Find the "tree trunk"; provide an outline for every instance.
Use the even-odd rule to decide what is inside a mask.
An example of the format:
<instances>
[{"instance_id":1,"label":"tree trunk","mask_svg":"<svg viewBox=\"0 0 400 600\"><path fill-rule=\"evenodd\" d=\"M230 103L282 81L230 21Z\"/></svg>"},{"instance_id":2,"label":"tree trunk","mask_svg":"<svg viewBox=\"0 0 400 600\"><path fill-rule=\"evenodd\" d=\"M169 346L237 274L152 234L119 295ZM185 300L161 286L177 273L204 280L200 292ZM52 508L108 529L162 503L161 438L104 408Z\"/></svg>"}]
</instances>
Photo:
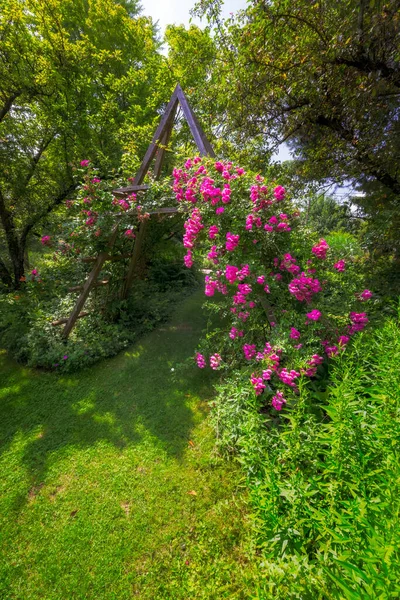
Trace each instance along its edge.
<instances>
[{"instance_id":1,"label":"tree trunk","mask_svg":"<svg viewBox=\"0 0 400 600\"><path fill-rule=\"evenodd\" d=\"M11 211L6 206L3 195L0 190L0 217L4 230L9 254L12 265L14 280L13 285L15 289L20 288L20 281L24 274L24 253L26 244L24 239L23 244L18 238L13 217Z\"/></svg>"},{"instance_id":2,"label":"tree trunk","mask_svg":"<svg viewBox=\"0 0 400 600\"><path fill-rule=\"evenodd\" d=\"M0 257L0 279L1 281L6 287L11 288L13 283L10 273L2 259Z\"/></svg>"}]
</instances>

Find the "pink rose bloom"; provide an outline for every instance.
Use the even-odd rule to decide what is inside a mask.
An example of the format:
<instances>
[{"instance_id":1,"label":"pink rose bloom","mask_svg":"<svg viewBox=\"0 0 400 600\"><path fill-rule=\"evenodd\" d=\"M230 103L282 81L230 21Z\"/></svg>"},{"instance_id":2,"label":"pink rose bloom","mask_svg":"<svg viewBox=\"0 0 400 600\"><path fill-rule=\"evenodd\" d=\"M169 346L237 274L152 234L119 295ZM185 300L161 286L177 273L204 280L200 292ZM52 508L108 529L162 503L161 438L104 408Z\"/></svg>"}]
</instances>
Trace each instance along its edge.
<instances>
[{"instance_id":1,"label":"pink rose bloom","mask_svg":"<svg viewBox=\"0 0 400 600\"><path fill-rule=\"evenodd\" d=\"M357 332L363 330L368 322L368 317L367 319L366 313L359 313L351 312L350 315L350 321L351 319L353 325L349 326L349 334L352 335Z\"/></svg>"},{"instance_id":2,"label":"pink rose bloom","mask_svg":"<svg viewBox=\"0 0 400 600\"><path fill-rule=\"evenodd\" d=\"M263 370L262 374L262 378L265 380L270 380L273 372L271 369L265 369L267 370Z\"/></svg>"},{"instance_id":3,"label":"pink rose bloom","mask_svg":"<svg viewBox=\"0 0 400 600\"><path fill-rule=\"evenodd\" d=\"M344 346L349 342L350 338L348 336L344 335L343 335L339 337L338 342L339 346Z\"/></svg>"},{"instance_id":4,"label":"pink rose bloom","mask_svg":"<svg viewBox=\"0 0 400 600\"><path fill-rule=\"evenodd\" d=\"M243 351L246 359L249 360L251 360L256 354L256 345L246 344L243 346Z\"/></svg>"},{"instance_id":5,"label":"pink rose bloom","mask_svg":"<svg viewBox=\"0 0 400 600\"><path fill-rule=\"evenodd\" d=\"M314 309L306 315L309 320L314 321L318 321L322 315L322 313L316 309Z\"/></svg>"},{"instance_id":6,"label":"pink rose bloom","mask_svg":"<svg viewBox=\"0 0 400 600\"><path fill-rule=\"evenodd\" d=\"M301 336L300 332L295 328L293 327L292 326L289 337L292 339L296 339L296 340L300 338Z\"/></svg>"},{"instance_id":7,"label":"pink rose bloom","mask_svg":"<svg viewBox=\"0 0 400 600\"><path fill-rule=\"evenodd\" d=\"M343 259L341 259L332 266L336 269L336 270L340 272L344 272L345 270L345 260Z\"/></svg>"},{"instance_id":8,"label":"pink rose bloom","mask_svg":"<svg viewBox=\"0 0 400 600\"><path fill-rule=\"evenodd\" d=\"M234 251L237 246L239 242L240 237L239 235L235 235L230 232L229 231L226 235L226 250L229 251Z\"/></svg>"},{"instance_id":9,"label":"pink rose bloom","mask_svg":"<svg viewBox=\"0 0 400 600\"><path fill-rule=\"evenodd\" d=\"M324 362L324 358L321 356L317 354L314 354L308 362L308 363L311 367L315 367L320 364L321 364Z\"/></svg>"},{"instance_id":10,"label":"pink rose bloom","mask_svg":"<svg viewBox=\"0 0 400 600\"><path fill-rule=\"evenodd\" d=\"M258 284L263 285L265 281L265 276L263 275L256 278L258 279L256 280Z\"/></svg>"},{"instance_id":11,"label":"pink rose bloom","mask_svg":"<svg viewBox=\"0 0 400 600\"><path fill-rule=\"evenodd\" d=\"M186 255L184 257L184 263L187 268L191 268L193 264L192 255L190 250L188 250Z\"/></svg>"},{"instance_id":12,"label":"pink rose bloom","mask_svg":"<svg viewBox=\"0 0 400 600\"><path fill-rule=\"evenodd\" d=\"M286 192L285 188L279 185L280 186L275 187L273 192L275 197L277 201L280 201L284 199L285 197Z\"/></svg>"},{"instance_id":13,"label":"pink rose bloom","mask_svg":"<svg viewBox=\"0 0 400 600\"><path fill-rule=\"evenodd\" d=\"M209 229L209 239L214 240L219 231L219 228L215 225L211 225Z\"/></svg>"},{"instance_id":14,"label":"pink rose bloom","mask_svg":"<svg viewBox=\"0 0 400 600\"><path fill-rule=\"evenodd\" d=\"M264 226L264 230L270 232L274 231L273 230L273 226L266 224Z\"/></svg>"},{"instance_id":15,"label":"pink rose bloom","mask_svg":"<svg viewBox=\"0 0 400 600\"><path fill-rule=\"evenodd\" d=\"M318 243L318 244L313 247L312 246L312 251L315 256L320 259L324 259L326 258L327 250L329 249L329 245L327 243L324 239L320 239Z\"/></svg>"},{"instance_id":16,"label":"pink rose bloom","mask_svg":"<svg viewBox=\"0 0 400 600\"><path fill-rule=\"evenodd\" d=\"M260 395L264 390L266 386L265 385L262 378L258 377L256 377L253 373L250 379L251 382L254 388L255 392L256 395Z\"/></svg>"},{"instance_id":17,"label":"pink rose bloom","mask_svg":"<svg viewBox=\"0 0 400 600\"><path fill-rule=\"evenodd\" d=\"M366 289L365 289L359 296L362 301L365 301L371 298L373 294L372 293L370 290Z\"/></svg>"},{"instance_id":18,"label":"pink rose bloom","mask_svg":"<svg viewBox=\"0 0 400 600\"><path fill-rule=\"evenodd\" d=\"M85 168L86 167L90 164L90 161L88 160L83 160L80 162L80 166Z\"/></svg>"},{"instance_id":19,"label":"pink rose bloom","mask_svg":"<svg viewBox=\"0 0 400 600\"><path fill-rule=\"evenodd\" d=\"M284 397L282 392L278 391L274 397L273 395L272 402L272 406L278 411L280 411L285 403L286 403L286 399Z\"/></svg>"},{"instance_id":20,"label":"pink rose bloom","mask_svg":"<svg viewBox=\"0 0 400 600\"><path fill-rule=\"evenodd\" d=\"M50 245L51 239L51 237L47 235L41 238L41 241L42 245L47 246L45 245Z\"/></svg>"},{"instance_id":21,"label":"pink rose bloom","mask_svg":"<svg viewBox=\"0 0 400 600\"><path fill-rule=\"evenodd\" d=\"M245 173L244 169L240 167L236 168L236 173L240 176L244 175Z\"/></svg>"},{"instance_id":22,"label":"pink rose bloom","mask_svg":"<svg viewBox=\"0 0 400 600\"><path fill-rule=\"evenodd\" d=\"M268 285L269 284L265 285L264 290L266 293L270 293L270 289Z\"/></svg>"},{"instance_id":23,"label":"pink rose bloom","mask_svg":"<svg viewBox=\"0 0 400 600\"><path fill-rule=\"evenodd\" d=\"M37 269L33 269L31 272L31 275L34 277L38 275L38 271Z\"/></svg>"},{"instance_id":24,"label":"pink rose bloom","mask_svg":"<svg viewBox=\"0 0 400 600\"><path fill-rule=\"evenodd\" d=\"M205 358L202 354L198 353L196 354L196 358L197 366L200 368L205 368L206 366L206 362Z\"/></svg>"},{"instance_id":25,"label":"pink rose bloom","mask_svg":"<svg viewBox=\"0 0 400 600\"><path fill-rule=\"evenodd\" d=\"M227 265L225 271L225 276L229 283L233 284L237 280L237 276L239 271L238 267L230 265Z\"/></svg>"},{"instance_id":26,"label":"pink rose bloom","mask_svg":"<svg viewBox=\"0 0 400 600\"><path fill-rule=\"evenodd\" d=\"M331 345L333 346L327 346L325 347L325 351L330 358L338 354L338 347L335 345Z\"/></svg>"},{"instance_id":27,"label":"pink rose bloom","mask_svg":"<svg viewBox=\"0 0 400 600\"><path fill-rule=\"evenodd\" d=\"M291 230L290 226L286 223L284 222L280 222L277 226L277 230L280 231L291 231Z\"/></svg>"},{"instance_id":28,"label":"pink rose bloom","mask_svg":"<svg viewBox=\"0 0 400 600\"><path fill-rule=\"evenodd\" d=\"M217 215L219 215L225 212L223 211L225 210L224 207L218 207L215 212L216 212Z\"/></svg>"},{"instance_id":29,"label":"pink rose bloom","mask_svg":"<svg viewBox=\"0 0 400 600\"><path fill-rule=\"evenodd\" d=\"M220 365L222 359L220 355L216 353L210 357L210 365L213 370L217 370Z\"/></svg>"},{"instance_id":30,"label":"pink rose bloom","mask_svg":"<svg viewBox=\"0 0 400 600\"><path fill-rule=\"evenodd\" d=\"M136 238L135 237L135 234L132 229L127 229L124 234L127 238L132 239Z\"/></svg>"}]
</instances>

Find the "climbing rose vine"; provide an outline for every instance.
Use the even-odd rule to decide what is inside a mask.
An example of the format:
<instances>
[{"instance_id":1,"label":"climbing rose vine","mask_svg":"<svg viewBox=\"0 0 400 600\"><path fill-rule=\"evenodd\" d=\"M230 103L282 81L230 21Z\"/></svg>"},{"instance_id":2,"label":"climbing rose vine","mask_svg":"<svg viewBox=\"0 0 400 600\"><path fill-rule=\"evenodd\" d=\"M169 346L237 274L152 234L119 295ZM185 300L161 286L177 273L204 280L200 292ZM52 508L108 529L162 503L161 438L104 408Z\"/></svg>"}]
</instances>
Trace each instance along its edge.
<instances>
[{"instance_id":1,"label":"climbing rose vine","mask_svg":"<svg viewBox=\"0 0 400 600\"><path fill-rule=\"evenodd\" d=\"M186 252L183 263L190 269L196 261L205 274L204 290L210 307L219 313L227 327L208 335L195 357L199 368L223 369L248 368L250 382L256 395L269 394L271 406L279 412L287 402L288 394L297 392L299 377L314 378L325 361L343 351L353 336L369 323L365 305L373 295L371 291L364 288L361 271L357 266L357 257L341 256L330 247L329 240L321 239L301 224L301 215L287 195L284 186L269 183L260 175L249 173L232 163L195 157L174 171L173 189L178 202L187 215L183 242Z\"/></svg>"}]
</instances>

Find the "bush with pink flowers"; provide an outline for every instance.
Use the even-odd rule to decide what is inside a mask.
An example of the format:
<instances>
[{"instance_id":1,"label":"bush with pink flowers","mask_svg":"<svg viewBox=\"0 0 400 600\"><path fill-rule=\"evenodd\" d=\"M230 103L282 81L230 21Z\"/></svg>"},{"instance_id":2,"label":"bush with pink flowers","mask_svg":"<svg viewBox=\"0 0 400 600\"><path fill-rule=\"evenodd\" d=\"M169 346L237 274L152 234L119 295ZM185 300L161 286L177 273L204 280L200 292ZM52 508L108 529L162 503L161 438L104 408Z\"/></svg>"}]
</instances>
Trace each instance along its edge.
<instances>
[{"instance_id":1,"label":"bush with pink flowers","mask_svg":"<svg viewBox=\"0 0 400 600\"><path fill-rule=\"evenodd\" d=\"M297 393L299 378L315 378L321 365L344 350L353 337L368 324L368 305L374 297L363 282L364 258L356 255L343 254L330 247L329 239L319 239L313 232L302 225L294 200L289 198L283 186L266 180L231 163L195 157L185 163L183 168L175 169L173 188L178 202L187 215L183 241L186 253L183 259L188 269L195 265L204 271L204 288L208 306L222 317L224 326L209 333L196 354L197 364L203 368L208 364L215 370L247 369L249 386L253 386L255 395L264 395L270 406L279 411Z\"/></svg>"}]
</instances>

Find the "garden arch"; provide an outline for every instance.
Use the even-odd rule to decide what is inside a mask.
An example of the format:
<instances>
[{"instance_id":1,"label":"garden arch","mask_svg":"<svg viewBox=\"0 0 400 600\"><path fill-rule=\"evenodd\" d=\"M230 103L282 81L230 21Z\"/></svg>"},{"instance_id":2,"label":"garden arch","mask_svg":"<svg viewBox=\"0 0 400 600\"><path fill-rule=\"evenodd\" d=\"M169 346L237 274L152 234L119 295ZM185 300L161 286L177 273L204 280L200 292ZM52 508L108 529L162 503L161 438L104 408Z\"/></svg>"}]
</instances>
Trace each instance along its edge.
<instances>
[{"instance_id":1,"label":"garden arch","mask_svg":"<svg viewBox=\"0 0 400 600\"><path fill-rule=\"evenodd\" d=\"M145 191L149 186L143 185L143 181L152 163L155 157L154 172L156 180L160 177L165 155L166 148L170 140L178 107L180 107L201 156L215 156L214 151L201 126L180 85L177 84L136 175L133 180L132 185L114 190L114 195L121 198L133 193ZM130 255L112 255L112 249L117 238L119 230L118 222L114 225L108 244L107 251L99 253L97 257L83 258L87 262L94 262L93 267L83 285L68 288L70 292L80 291L79 296L69 317L52 322L53 326L66 324L61 335L67 339L77 320L90 314L82 310L92 290L98 286L107 285L109 281L99 281L98 277L105 262L129 258L128 270L121 292L122 298L126 298L132 285L135 271L146 230L147 222L143 221L140 226ZM150 215L165 215L177 213L177 207L164 207L150 212Z\"/></svg>"}]
</instances>

